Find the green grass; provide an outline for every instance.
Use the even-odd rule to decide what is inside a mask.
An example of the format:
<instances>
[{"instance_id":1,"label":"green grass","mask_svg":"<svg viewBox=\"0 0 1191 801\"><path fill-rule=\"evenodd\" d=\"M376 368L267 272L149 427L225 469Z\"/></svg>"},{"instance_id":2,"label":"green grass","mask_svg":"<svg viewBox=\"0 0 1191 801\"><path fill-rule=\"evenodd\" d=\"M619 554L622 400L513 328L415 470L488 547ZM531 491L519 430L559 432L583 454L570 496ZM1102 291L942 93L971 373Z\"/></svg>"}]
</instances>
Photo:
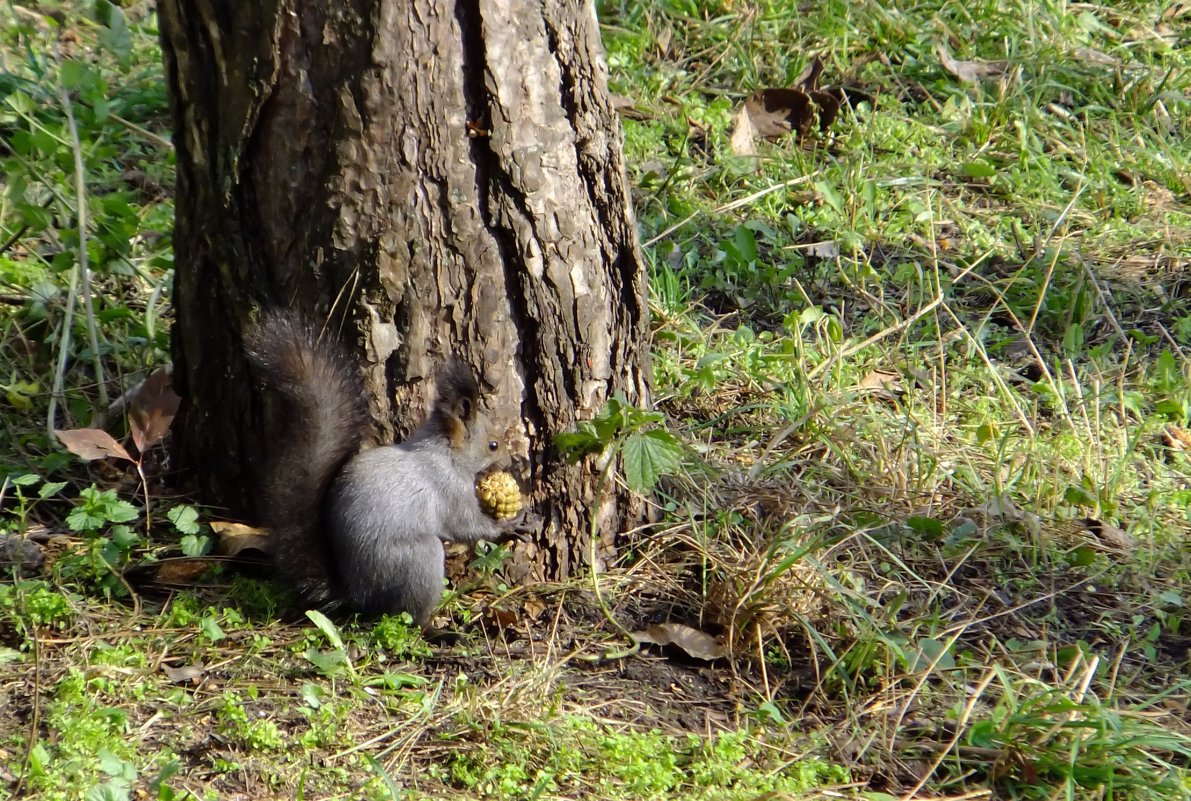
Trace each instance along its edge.
<instances>
[{"instance_id":1,"label":"green grass","mask_svg":"<svg viewBox=\"0 0 1191 801\"><path fill-rule=\"evenodd\" d=\"M667 2L599 3L612 88L648 117L624 120L626 154L650 274L657 406L686 456L655 488L663 520L598 586L504 587L497 554L485 557L445 610L468 636L454 648L431 648L397 619L365 624L279 618L278 588L246 577L174 577L174 595L133 604L120 568L145 562L171 543L199 553L217 537L185 507L157 498L147 527L140 480L113 469L86 475L46 437L47 398L59 382L59 424L86 425L99 399L96 370L128 387L167 359L173 171L154 20L148 3L127 4L122 26L65 3L0 8L0 152L7 180L0 206L0 477L0 531L39 538L50 558L43 573L0 583L0 799L20 789L41 798L220 797L255 788L255 797L690 798L962 796L966 793L1016 799L1184 799L1191 791L1191 546L1191 311L1186 290L1191 235L1191 17L1175 3L917 2ZM824 61L823 83L845 86L858 101L822 135L759 143L757 157L734 156L729 141L738 104L756 89L790 86L813 56ZM701 628L728 646L730 659L708 666L626 643L604 615L631 629L664 620ZM76 306L64 362L59 358L83 206L98 338ZM940 45L959 60L1003 62L1003 74L964 84L941 65ZM623 448L655 419L617 407Z\"/></svg>"}]
</instances>

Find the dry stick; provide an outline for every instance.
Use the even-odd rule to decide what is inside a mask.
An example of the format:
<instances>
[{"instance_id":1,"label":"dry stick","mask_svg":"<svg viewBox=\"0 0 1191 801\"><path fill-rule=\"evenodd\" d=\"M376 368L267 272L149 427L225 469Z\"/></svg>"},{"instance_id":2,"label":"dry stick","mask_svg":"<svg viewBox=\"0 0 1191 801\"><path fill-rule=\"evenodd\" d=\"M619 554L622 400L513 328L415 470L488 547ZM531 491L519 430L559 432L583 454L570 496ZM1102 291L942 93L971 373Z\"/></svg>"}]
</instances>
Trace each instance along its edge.
<instances>
[{"instance_id":1,"label":"dry stick","mask_svg":"<svg viewBox=\"0 0 1191 801\"><path fill-rule=\"evenodd\" d=\"M109 112L109 117L129 130L165 150L169 151L173 150L172 142L114 113Z\"/></svg>"},{"instance_id":2,"label":"dry stick","mask_svg":"<svg viewBox=\"0 0 1191 801\"><path fill-rule=\"evenodd\" d=\"M13 798L20 797L30 770L32 751L38 739L41 713L41 678L42 666L40 642L36 629L32 633L33 659L33 691L29 730L21 773L13 793Z\"/></svg>"},{"instance_id":3,"label":"dry stick","mask_svg":"<svg viewBox=\"0 0 1191 801\"><path fill-rule=\"evenodd\" d=\"M54 380L50 396L47 413L47 434L53 441L54 435L57 402L62 396L66 362L71 340L71 331L73 320L74 308L78 285L78 270L77 265L71 270L66 308L64 312L57 364L55 369Z\"/></svg>"},{"instance_id":4,"label":"dry stick","mask_svg":"<svg viewBox=\"0 0 1191 801\"><path fill-rule=\"evenodd\" d=\"M767 195L798 184L807 182L821 174L821 170L814 173L788 180L765 188L749 195L719 206L707 213L711 215L721 214L749 204ZM680 229L704 212L699 210L692 213L642 244L642 248L648 248Z\"/></svg>"},{"instance_id":5,"label":"dry stick","mask_svg":"<svg viewBox=\"0 0 1191 801\"><path fill-rule=\"evenodd\" d=\"M101 407L106 407L109 403L99 347L97 328L92 300L91 283L91 274L87 244L88 223L85 175L81 142L79 137L70 99L65 90L60 87L59 92L67 120L74 162L77 216L79 232L79 256L78 263L81 279L88 331Z\"/></svg>"}]
</instances>

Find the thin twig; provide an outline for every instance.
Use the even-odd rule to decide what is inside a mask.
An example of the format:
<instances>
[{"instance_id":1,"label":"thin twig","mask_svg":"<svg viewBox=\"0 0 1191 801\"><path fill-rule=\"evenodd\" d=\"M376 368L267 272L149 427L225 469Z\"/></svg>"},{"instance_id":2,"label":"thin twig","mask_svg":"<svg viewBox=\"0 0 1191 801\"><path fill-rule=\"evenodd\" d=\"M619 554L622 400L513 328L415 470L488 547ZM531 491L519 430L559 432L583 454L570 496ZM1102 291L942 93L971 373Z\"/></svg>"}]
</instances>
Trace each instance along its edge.
<instances>
[{"instance_id":1,"label":"thin twig","mask_svg":"<svg viewBox=\"0 0 1191 801\"><path fill-rule=\"evenodd\" d=\"M168 151L173 151L173 146L171 141L128 120L114 113L109 112L109 117L129 130L135 133L161 148Z\"/></svg>"},{"instance_id":2,"label":"thin twig","mask_svg":"<svg viewBox=\"0 0 1191 801\"><path fill-rule=\"evenodd\" d=\"M59 85L59 94L67 122L73 156L75 173L76 209L78 224L78 267L81 277L82 291L93 362L101 407L106 407L109 402L98 340L98 333L92 298L87 235L88 231L87 197L82 149L71 101L64 87Z\"/></svg>"}]
</instances>

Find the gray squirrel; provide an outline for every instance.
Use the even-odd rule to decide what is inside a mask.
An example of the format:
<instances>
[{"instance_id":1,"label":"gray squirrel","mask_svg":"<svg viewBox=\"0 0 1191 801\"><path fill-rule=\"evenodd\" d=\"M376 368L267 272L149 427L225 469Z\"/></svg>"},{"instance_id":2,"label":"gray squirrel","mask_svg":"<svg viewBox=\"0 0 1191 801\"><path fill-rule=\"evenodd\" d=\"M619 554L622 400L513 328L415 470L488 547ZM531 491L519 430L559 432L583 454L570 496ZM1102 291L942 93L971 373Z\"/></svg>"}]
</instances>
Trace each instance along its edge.
<instances>
[{"instance_id":1,"label":"gray squirrel","mask_svg":"<svg viewBox=\"0 0 1191 801\"><path fill-rule=\"evenodd\" d=\"M365 390L355 362L339 344L320 338L315 327L291 311L271 310L247 333L246 353L257 375L280 395L287 421L285 435L276 440L268 461L259 511L270 532L273 559L279 572L309 603L338 605L365 614L408 612L416 623L426 629L444 590L444 542L504 541L518 535L526 517L499 523L482 511L474 491L477 474L508 459L503 445L479 411L479 387L473 372L456 360L447 361L437 376L436 397L428 417L403 443L360 450L370 424Z\"/></svg>"}]
</instances>

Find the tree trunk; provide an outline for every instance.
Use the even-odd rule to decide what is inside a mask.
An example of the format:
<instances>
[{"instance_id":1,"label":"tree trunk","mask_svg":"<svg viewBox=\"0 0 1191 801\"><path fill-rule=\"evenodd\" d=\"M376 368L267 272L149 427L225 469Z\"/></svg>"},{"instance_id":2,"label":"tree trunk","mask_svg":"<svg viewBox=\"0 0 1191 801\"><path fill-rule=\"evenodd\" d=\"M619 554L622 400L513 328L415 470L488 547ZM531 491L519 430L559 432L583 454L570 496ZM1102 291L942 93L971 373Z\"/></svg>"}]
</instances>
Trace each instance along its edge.
<instances>
[{"instance_id":1,"label":"tree trunk","mask_svg":"<svg viewBox=\"0 0 1191 801\"><path fill-rule=\"evenodd\" d=\"M272 430L242 356L241 335L255 307L263 303L297 307L339 329L341 338L354 345L372 395L380 439L399 438L422 418L428 377L449 352L477 367L492 398L491 413L510 428L510 446L523 460L535 508L550 524L522 572L563 579L588 562L589 531L597 531L602 559L641 511L628 495L607 494L598 504L596 465L567 466L550 453L552 436L593 415L616 390L637 404L648 401L645 278L623 169L618 121L609 100L594 8L590 2L360 0L326 3L159 0L158 7L174 120L178 180L175 240L175 383L185 402L178 442L181 462L201 477L204 494L236 515L249 514Z\"/></svg>"}]
</instances>

